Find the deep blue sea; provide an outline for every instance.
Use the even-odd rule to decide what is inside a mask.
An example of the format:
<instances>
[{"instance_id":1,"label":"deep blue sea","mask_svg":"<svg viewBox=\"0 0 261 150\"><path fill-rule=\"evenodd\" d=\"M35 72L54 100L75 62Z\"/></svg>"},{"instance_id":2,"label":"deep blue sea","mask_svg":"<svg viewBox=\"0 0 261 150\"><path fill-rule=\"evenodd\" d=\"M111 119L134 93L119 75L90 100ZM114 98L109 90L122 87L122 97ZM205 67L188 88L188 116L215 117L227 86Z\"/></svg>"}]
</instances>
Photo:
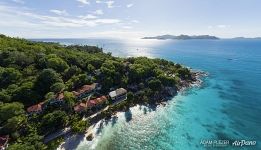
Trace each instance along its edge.
<instances>
[{"instance_id":1,"label":"deep blue sea","mask_svg":"<svg viewBox=\"0 0 261 150\"><path fill-rule=\"evenodd\" d=\"M208 145L211 147L204 147L201 140L229 140L230 144L236 140L253 140L257 142L257 146L247 146L239 147L231 146L218 148L225 149L261 149L261 40L188 40L184 41L168 40L126 40L92 39L46 39L43 41L50 41L59 42L65 44L83 44L96 45L103 48L105 52L112 52L113 55L122 57L135 56L147 56L153 58L164 58L168 60L183 64L192 68L208 72L209 76L205 78L202 86L193 88L179 94L175 97L165 106L158 106L155 110L142 106L138 106L133 108L128 112L119 113L119 118L114 118L109 122L103 122L97 128L95 138L92 142L87 142L84 138L72 147L79 150L87 149L112 150L122 150L126 149L137 150L183 150L212 149L214 145Z\"/></svg>"}]
</instances>

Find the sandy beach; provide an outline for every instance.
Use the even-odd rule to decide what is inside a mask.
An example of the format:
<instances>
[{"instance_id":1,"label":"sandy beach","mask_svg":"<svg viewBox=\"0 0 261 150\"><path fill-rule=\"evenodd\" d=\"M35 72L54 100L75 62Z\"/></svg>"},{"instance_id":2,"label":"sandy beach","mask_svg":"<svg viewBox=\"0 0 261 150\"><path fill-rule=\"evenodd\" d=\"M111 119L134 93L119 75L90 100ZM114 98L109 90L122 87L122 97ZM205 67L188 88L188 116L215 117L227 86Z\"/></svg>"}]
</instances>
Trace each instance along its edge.
<instances>
[{"instance_id":1,"label":"sandy beach","mask_svg":"<svg viewBox=\"0 0 261 150\"><path fill-rule=\"evenodd\" d=\"M70 134L63 138L66 140L56 149L59 150L67 150L78 149L76 148L81 147L82 143L84 145L92 145L92 147L87 148L90 149L94 149L95 147L95 143L99 142L98 141L97 137L98 137L104 125L113 120L105 121L105 119L103 119L98 122L92 125L88 128L84 134ZM118 115L122 114L124 112L118 112L111 118L118 118ZM88 135L89 136L92 136L92 140L87 140Z\"/></svg>"}]
</instances>

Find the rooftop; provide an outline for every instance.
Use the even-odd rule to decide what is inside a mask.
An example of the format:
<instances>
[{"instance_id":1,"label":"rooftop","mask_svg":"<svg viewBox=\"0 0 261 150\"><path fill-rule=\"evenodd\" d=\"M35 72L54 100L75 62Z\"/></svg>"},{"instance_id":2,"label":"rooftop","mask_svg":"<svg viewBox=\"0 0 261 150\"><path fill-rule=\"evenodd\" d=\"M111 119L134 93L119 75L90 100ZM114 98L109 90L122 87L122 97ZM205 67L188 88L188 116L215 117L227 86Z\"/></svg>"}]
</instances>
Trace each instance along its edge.
<instances>
[{"instance_id":1,"label":"rooftop","mask_svg":"<svg viewBox=\"0 0 261 150\"><path fill-rule=\"evenodd\" d=\"M78 96L82 94L90 91L95 89L97 85L97 83L94 83L90 85L85 85L75 91L73 91L73 94L76 96Z\"/></svg>"},{"instance_id":2,"label":"rooftop","mask_svg":"<svg viewBox=\"0 0 261 150\"><path fill-rule=\"evenodd\" d=\"M45 102L41 102L41 103L31 106L27 108L27 112L31 113L29 112L35 112L42 111L42 106L44 103Z\"/></svg>"},{"instance_id":3,"label":"rooftop","mask_svg":"<svg viewBox=\"0 0 261 150\"><path fill-rule=\"evenodd\" d=\"M103 103L107 100L106 96L102 96L97 98L96 98L88 101L84 103L84 102L77 104L79 105L74 106L74 111L76 112L80 112L84 110L88 107L92 107Z\"/></svg>"},{"instance_id":4,"label":"rooftop","mask_svg":"<svg viewBox=\"0 0 261 150\"><path fill-rule=\"evenodd\" d=\"M74 107L74 111L76 112L80 112L86 109L87 107L87 103L81 103L75 106Z\"/></svg>"},{"instance_id":5,"label":"rooftop","mask_svg":"<svg viewBox=\"0 0 261 150\"><path fill-rule=\"evenodd\" d=\"M100 104L104 103L107 99L106 96L102 96L100 97L99 97L95 99L90 100L87 102L87 106L90 107Z\"/></svg>"},{"instance_id":6,"label":"rooftop","mask_svg":"<svg viewBox=\"0 0 261 150\"><path fill-rule=\"evenodd\" d=\"M115 91L112 91L109 93L110 97L114 98L112 97L118 97L116 96L122 95L127 93L127 90L123 88L118 88L120 89L116 89Z\"/></svg>"}]
</instances>

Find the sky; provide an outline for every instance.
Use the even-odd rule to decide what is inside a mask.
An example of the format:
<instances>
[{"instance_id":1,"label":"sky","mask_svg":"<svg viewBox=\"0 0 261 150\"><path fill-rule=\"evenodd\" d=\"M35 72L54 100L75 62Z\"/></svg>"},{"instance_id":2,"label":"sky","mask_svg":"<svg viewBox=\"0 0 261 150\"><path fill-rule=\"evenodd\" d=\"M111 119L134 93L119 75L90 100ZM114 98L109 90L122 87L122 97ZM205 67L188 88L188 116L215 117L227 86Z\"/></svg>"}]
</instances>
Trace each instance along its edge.
<instances>
[{"instance_id":1,"label":"sky","mask_svg":"<svg viewBox=\"0 0 261 150\"><path fill-rule=\"evenodd\" d=\"M261 0L0 0L0 33L10 36L28 38L120 38L140 38L146 36L153 36L167 34L178 35L182 34L193 35L200 35L207 34L217 36L223 38L239 37L243 36L248 37L261 37Z\"/></svg>"}]
</instances>

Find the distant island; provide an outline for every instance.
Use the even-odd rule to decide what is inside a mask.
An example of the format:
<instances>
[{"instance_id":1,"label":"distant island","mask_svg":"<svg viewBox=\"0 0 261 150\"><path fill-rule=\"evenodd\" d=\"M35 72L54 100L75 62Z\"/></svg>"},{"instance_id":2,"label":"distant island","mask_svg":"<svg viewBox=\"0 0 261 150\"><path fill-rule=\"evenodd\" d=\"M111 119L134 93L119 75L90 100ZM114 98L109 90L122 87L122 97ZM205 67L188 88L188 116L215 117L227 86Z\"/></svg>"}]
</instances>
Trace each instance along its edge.
<instances>
[{"instance_id":1,"label":"distant island","mask_svg":"<svg viewBox=\"0 0 261 150\"><path fill-rule=\"evenodd\" d=\"M218 40L219 38L214 36L206 35L195 35L191 36L187 35L180 35L176 36L174 35L170 35L166 34L168 35L163 35L151 37L144 37L141 39L152 39L165 40L169 39L178 40L191 40L195 39L204 40L208 39L209 40Z\"/></svg>"}]
</instances>

